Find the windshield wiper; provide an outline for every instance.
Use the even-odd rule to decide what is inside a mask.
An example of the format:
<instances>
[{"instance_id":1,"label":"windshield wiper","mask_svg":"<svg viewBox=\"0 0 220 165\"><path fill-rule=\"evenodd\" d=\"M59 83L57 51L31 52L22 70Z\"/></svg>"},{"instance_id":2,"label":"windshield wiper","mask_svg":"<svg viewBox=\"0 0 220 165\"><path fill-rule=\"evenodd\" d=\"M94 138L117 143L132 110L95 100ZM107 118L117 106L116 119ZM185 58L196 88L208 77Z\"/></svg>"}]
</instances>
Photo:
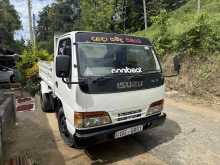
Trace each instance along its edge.
<instances>
[{"instance_id":1,"label":"windshield wiper","mask_svg":"<svg viewBox=\"0 0 220 165\"><path fill-rule=\"evenodd\" d=\"M146 75L153 73L157 73L161 71L146 71L148 72L144 72L135 74L130 75L132 74L126 75L131 79L137 77L141 77L148 76Z\"/></svg>"},{"instance_id":2,"label":"windshield wiper","mask_svg":"<svg viewBox=\"0 0 220 165\"><path fill-rule=\"evenodd\" d=\"M147 74L161 72L159 71L146 71L148 72L144 72L135 74L124 74L120 73L114 74L109 74L104 76L100 76L96 78L92 78L92 80L94 83L107 81L109 80L113 80L115 78L120 76L125 77L129 77L129 79L132 79L133 78L146 76Z\"/></svg>"},{"instance_id":3,"label":"windshield wiper","mask_svg":"<svg viewBox=\"0 0 220 165\"><path fill-rule=\"evenodd\" d=\"M100 76L102 77L98 77L94 79L93 80L94 83L99 82L107 81L108 80L112 80L113 78L114 77L104 76Z\"/></svg>"}]
</instances>

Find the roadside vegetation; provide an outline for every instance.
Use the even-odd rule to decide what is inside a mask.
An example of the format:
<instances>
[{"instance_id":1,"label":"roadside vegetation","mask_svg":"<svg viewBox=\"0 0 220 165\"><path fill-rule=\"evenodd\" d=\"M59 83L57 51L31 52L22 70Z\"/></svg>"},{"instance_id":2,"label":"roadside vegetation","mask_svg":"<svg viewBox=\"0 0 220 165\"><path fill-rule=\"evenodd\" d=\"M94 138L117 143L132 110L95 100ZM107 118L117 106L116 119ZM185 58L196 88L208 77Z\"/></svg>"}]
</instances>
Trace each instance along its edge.
<instances>
[{"instance_id":1,"label":"roadside vegetation","mask_svg":"<svg viewBox=\"0 0 220 165\"><path fill-rule=\"evenodd\" d=\"M175 55L179 55L182 60L182 68L181 73L177 80L175 79L167 79L167 87L171 89L182 91L189 94L204 97L210 101L213 102L219 101L220 91L219 85L220 81L220 75L218 69L220 66L220 17L220 2L217 0L203 0L201 6L200 14L195 10L196 0L191 0L182 6L174 11L169 12L162 10L159 15L153 18L154 22L146 34L144 31L139 31L135 33L135 35L148 37L152 40L157 49L157 51L163 60L163 63L166 69L168 63L172 62L169 56Z\"/></svg>"},{"instance_id":2,"label":"roadside vegetation","mask_svg":"<svg viewBox=\"0 0 220 165\"><path fill-rule=\"evenodd\" d=\"M21 78L20 80L23 86L25 86L26 90L28 90L31 95L33 95L36 93L40 90L40 81L38 77L39 70L38 65L39 60L45 60L49 61L52 60L52 55L48 53L48 51L43 49L37 50L34 51L32 48L27 48L23 50L21 57L17 64L17 68L18 68L21 74Z\"/></svg>"},{"instance_id":3,"label":"roadside vegetation","mask_svg":"<svg viewBox=\"0 0 220 165\"><path fill-rule=\"evenodd\" d=\"M219 29L220 21L220 2L217 0L203 0L201 5L202 7L200 13L197 13L195 6L196 6L196 0L190 0L184 5L175 11L169 12L162 10L159 15L153 18L154 22L152 26L149 28L147 34L143 31L139 31L135 33L136 35L148 37L154 42L157 48L160 55L164 55L170 52L184 53L185 54L192 55L207 56L207 54L218 53L220 50L220 42L219 44L220 36L220 27Z\"/></svg>"},{"instance_id":4,"label":"roadside vegetation","mask_svg":"<svg viewBox=\"0 0 220 165\"><path fill-rule=\"evenodd\" d=\"M21 27L21 22L19 17L18 14L14 8L14 6L10 4L11 3L7 0L2 0L4 1L0 1L0 48L5 48L14 50L20 53L21 49L24 47L24 42L23 40L19 41L14 40L14 36L13 36L15 31L20 29Z\"/></svg>"}]
</instances>

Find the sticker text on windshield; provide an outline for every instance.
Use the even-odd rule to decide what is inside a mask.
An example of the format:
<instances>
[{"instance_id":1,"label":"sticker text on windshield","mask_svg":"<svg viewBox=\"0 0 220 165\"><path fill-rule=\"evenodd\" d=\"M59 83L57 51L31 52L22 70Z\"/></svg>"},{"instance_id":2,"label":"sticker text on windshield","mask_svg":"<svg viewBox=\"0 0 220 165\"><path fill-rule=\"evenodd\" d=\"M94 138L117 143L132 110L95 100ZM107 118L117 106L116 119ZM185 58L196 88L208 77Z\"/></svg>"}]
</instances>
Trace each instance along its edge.
<instances>
[{"instance_id":1,"label":"sticker text on windshield","mask_svg":"<svg viewBox=\"0 0 220 165\"><path fill-rule=\"evenodd\" d=\"M124 67L126 68L116 69L112 69L112 73L142 73L142 68L138 67L139 68L132 68Z\"/></svg>"}]
</instances>

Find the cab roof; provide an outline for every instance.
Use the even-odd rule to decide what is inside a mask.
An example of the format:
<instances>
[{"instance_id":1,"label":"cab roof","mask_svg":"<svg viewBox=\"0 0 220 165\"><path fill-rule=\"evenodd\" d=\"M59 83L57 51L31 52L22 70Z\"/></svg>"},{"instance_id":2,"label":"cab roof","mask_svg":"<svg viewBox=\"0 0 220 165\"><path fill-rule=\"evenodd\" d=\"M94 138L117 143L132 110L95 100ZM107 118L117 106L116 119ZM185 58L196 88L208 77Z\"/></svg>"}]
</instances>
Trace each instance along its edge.
<instances>
[{"instance_id":1,"label":"cab roof","mask_svg":"<svg viewBox=\"0 0 220 165\"><path fill-rule=\"evenodd\" d=\"M149 39L143 37L139 37L131 35L123 34L112 33L98 32L79 31L71 31L73 32L66 33L60 36L60 37L64 37L68 35L74 36L75 42L88 42L105 43L114 43L129 44L146 45L152 46L150 45L152 45Z\"/></svg>"}]
</instances>

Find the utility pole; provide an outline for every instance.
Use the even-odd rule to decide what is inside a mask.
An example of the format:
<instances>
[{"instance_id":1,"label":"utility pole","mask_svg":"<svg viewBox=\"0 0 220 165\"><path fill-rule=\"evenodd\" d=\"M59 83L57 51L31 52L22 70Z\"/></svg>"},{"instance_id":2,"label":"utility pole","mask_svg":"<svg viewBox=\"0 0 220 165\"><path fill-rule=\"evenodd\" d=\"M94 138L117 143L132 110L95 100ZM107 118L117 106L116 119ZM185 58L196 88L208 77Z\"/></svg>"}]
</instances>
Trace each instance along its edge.
<instances>
[{"instance_id":1,"label":"utility pole","mask_svg":"<svg viewBox=\"0 0 220 165\"><path fill-rule=\"evenodd\" d=\"M147 31L147 19L146 6L146 2L147 1L143 0L143 6L144 12L144 16L145 30L145 34Z\"/></svg>"},{"instance_id":2,"label":"utility pole","mask_svg":"<svg viewBox=\"0 0 220 165\"><path fill-rule=\"evenodd\" d=\"M35 55L36 45L36 17L34 13L33 16L33 47L34 53Z\"/></svg>"},{"instance_id":3,"label":"utility pole","mask_svg":"<svg viewBox=\"0 0 220 165\"><path fill-rule=\"evenodd\" d=\"M200 14L201 7L201 3L200 0L197 0L197 13Z\"/></svg>"},{"instance_id":4,"label":"utility pole","mask_svg":"<svg viewBox=\"0 0 220 165\"><path fill-rule=\"evenodd\" d=\"M32 0L27 0L28 2L28 8L29 20L29 24L30 38L31 44L33 44L34 40L33 32L32 25Z\"/></svg>"},{"instance_id":5,"label":"utility pole","mask_svg":"<svg viewBox=\"0 0 220 165\"><path fill-rule=\"evenodd\" d=\"M126 19L127 13L127 9L128 5L127 7L128 3L127 0L123 0L123 5L122 3L123 8L122 6L123 10L122 8L123 12L122 11L123 15L123 28L125 34L126 32L126 23L127 17Z\"/></svg>"}]
</instances>

